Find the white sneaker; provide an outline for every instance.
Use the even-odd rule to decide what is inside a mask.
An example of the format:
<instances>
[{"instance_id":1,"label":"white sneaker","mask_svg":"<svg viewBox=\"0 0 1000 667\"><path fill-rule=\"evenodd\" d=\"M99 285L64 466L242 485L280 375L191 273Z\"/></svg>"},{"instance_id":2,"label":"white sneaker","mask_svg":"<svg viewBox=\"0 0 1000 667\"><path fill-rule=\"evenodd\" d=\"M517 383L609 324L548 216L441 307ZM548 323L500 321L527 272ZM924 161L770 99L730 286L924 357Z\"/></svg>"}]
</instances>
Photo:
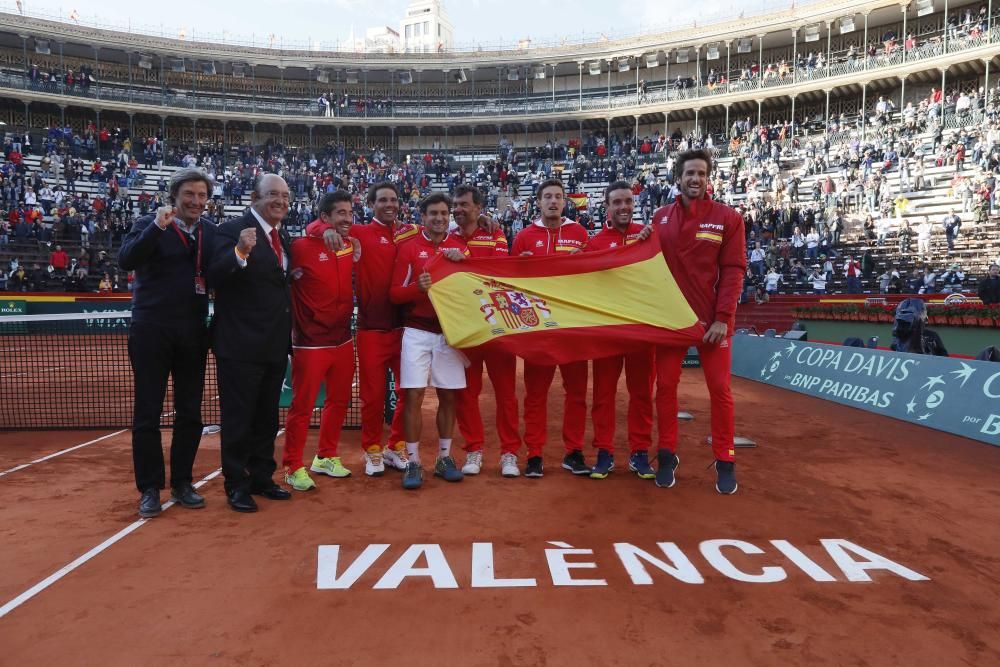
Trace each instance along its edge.
<instances>
[{"instance_id":1,"label":"white sneaker","mask_svg":"<svg viewBox=\"0 0 1000 667\"><path fill-rule=\"evenodd\" d=\"M365 467L365 475L375 477L384 475L384 465L381 447L377 445L373 445L366 450L364 455Z\"/></svg>"},{"instance_id":2,"label":"white sneaker","mask_svg":"<svg viewBox=\"0 0 1000 667\"><path fill-rule=\"evenodd\" d=\"M482 451L473 451L467 453L466 460L461 472L465 475L476 475L481 472L482 462Z\"/></svg>"},{"instance_id":3,"label":"white sneaker","mask_svg":"<svg viewBox=\"0 0 1000 667\"><path fill-rule=\"evenodd\" d=\"M520 474L516 455L512 453L506 453L501 456L500 465L501 463L501 476L510 478L518 477Z\"/></svg>"},{"instance_id":4,"label":"white sneaker","mask_svg":"<svg viewBox=\"0 0 1000 667\"><path fill-rule=\"evenodd\" d=\"M404 446L401 446L397 449L387 446L382 451L382 456L386 464L400 471L405 471L408 463L408 458Z\"/></svg>"}]
</instances>

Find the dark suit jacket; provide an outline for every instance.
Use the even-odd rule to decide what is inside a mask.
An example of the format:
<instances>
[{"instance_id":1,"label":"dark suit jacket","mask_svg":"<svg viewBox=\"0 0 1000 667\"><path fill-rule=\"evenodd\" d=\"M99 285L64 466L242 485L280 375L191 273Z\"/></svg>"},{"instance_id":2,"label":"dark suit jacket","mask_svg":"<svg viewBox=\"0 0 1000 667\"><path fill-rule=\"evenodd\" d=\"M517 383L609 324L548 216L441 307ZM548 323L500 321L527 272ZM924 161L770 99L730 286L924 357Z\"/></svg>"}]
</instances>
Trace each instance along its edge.
<instances>
[{"instance_id":1,"label":"dark suit jacket","mask_svg":"<svg viewBox=\"0 0 1000 667\"><path fill-rule=\"evenodd\" d=\"M224 223L216 229L216 244L209 270L209 279L215 290L215 309L213 321L213 347L217 357L237 360L270 363L283 363L290 350L291 320L289 283L285 272L278 263L268 238L249 209L242 218ZM241 232L244 228L256 228L258 240L249 257L245 268L240 266L234 250ZM290 240L283 226L279 231L285 257L290 257Z\"/></svg>"}]
</instances>

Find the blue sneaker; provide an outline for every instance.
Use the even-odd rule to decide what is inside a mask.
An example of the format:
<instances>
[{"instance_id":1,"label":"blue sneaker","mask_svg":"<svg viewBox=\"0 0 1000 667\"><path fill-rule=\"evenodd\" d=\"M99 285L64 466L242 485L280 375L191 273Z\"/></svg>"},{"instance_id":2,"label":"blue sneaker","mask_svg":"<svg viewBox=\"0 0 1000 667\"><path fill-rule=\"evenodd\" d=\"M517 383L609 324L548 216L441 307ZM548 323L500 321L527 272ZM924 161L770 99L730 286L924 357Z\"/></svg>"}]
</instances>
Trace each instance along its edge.
<instances>
[{"instance_id":1,"label":"blue sneaker","mask_svg":"<svg viewBox=\"0 0 1000 667\"><path fill-rule=\"evenodd\" d=\"M656 475L649 463L648 458L648 453L645 451L636 451L630 457L628 467L629 471L635 472L640 479L654 479Z\"/></svg>"},{"instance_id":2,"label":"blue sneaker","mask_svg":"<svg viewBox=\"0 0 1000 667\"><path fill-rule=\"evenodd\" d=\"M595 479L605 479L614 468L613 454L609 451L604 449L598 449L597 461L590 471L590 478Z\"/></svg>"},{"instance_id":3,"label":"blue sneaker","mask_svg":"<svg viewBox=\"0 0 1000 667\"><path fill-rule=\"evenodd\" d=\"M729 495L736 493L738 486L735 476L735 466L733 462L722 461L716 460L715 465L717 476L716 489L720 494Z\"/></svg>"},{"instance_id":4,"label":"blue sneaker","mask_svg":"<svg viewBox=\"0 0 1000 667\"><path fill-rule=\"evenodd\" d=\"M403 473L402 480L402 487L407 490L412 490L420 488L423 482L423 473L422 468L419 464L412 462L408 462Z\"/></svg>"},{"instance_id":5,"label":"blue sneaker","mask_svg":"<svg viewBox=\"0 0 1000 667\"><path fill-rule=\"evenodd\" d=\"M446 481L451 482L461 482L464 476L461 470L458 469L453 459L449 456L436 458L434 471L434 475L441 477Z\"/></svg>"},{"instance_id":6,"label":"blue sneaker","mask_svg":"<svg viewBox=\"0 0 1000 667\"><path fill-rule=\"evenodd\" d=\"M664 488L669 488L673 487L676 481L675 476L675 472L679 464L679 458L673 453L665 449L661 449L657 452L658 468L655 474L655 483L657 487Z\"/></svg>"}]
</instances>

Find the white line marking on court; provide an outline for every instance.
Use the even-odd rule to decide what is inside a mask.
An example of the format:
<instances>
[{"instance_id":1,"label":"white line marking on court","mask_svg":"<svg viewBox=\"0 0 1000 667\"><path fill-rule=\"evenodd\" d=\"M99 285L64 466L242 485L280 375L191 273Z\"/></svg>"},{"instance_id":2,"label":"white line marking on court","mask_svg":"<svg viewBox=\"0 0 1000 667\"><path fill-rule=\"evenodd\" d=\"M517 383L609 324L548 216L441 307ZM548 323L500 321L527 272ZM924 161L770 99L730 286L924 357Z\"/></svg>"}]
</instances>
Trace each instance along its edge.
<instances>
[{"instance_id":1,"label":"white line marking on court","mask_svg":"<svg viewBox=\"0 0 1000 667\"><path fill-rule=\"evenodd\" d=\"M140 519L127 526L114 535L63 567L0 607L0 619L73 571L92 559L147 523L150 519ZM197 490L222 473L222 469L218 468L201 480L193 485ZM174 505L174 501L170 500L162 505L162 510L165 511ZM276 439L284 433L286 429L282 428L276 434Z\"/></svg>"},{"instance_id":2,"label":"white line marking on court","mask_svg":"<svg viewBox=\"0 0 1000 667\"><path fill-rule=\"evenodd\" d=\"M21 465L16 466L8 470L0 472L0 477L4 476L31 466L90 445L121 434L127 432L128 429L123 429L112 433L108 434L84 443L67 448Z\"/></svg>"},{"instance_id":3,"label":"white line marking on court","mask_svg":"<svg viewBox=\"0 0 1000 667\"><path fill-rule=\"evenodd\" d=\"M22 377L30 375L28 372L20 372L18 373L6 373L0 374L0 377L8 378L11 377Z\"/></svg>"},{"instance_id":4,"label":"white line marking on court","mask_svg":"<svg viewBox=\"0 0 1000 667\"><path fill-rule=\"evenodd\" d=\"M92 559L144 525L150 519L139 519L98 545L41 581L0 607L0 619L76 569ZM199 488L222 473L220 467L193 486ZM164 511L175 505L173 500L163 504Z\"/></svg>"}]
</instances>

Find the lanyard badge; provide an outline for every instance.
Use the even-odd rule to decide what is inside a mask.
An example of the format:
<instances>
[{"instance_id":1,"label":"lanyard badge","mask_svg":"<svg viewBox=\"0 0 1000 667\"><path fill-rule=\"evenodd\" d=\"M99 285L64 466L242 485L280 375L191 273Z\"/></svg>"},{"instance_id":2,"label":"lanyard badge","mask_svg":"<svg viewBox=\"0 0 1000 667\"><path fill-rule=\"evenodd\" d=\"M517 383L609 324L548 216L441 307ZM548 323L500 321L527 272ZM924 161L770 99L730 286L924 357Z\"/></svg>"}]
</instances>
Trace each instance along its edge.
<instances>
[{"instance_id":1,"label":"lanyard badge","mask_svg":"<svg viewBox=\"0 0 1000 667\"><path fill-rule=\"evenodd\" d=\"M202 247L203 231L199 228L195 231L196 245L195 272L194 287L195 294L200 295L204 295L207 293L206 282L202 274ZM184 233L180 229L175 221L172 226L186 248L190 248L190 238Z\"/></svg>"}]
</instances>

